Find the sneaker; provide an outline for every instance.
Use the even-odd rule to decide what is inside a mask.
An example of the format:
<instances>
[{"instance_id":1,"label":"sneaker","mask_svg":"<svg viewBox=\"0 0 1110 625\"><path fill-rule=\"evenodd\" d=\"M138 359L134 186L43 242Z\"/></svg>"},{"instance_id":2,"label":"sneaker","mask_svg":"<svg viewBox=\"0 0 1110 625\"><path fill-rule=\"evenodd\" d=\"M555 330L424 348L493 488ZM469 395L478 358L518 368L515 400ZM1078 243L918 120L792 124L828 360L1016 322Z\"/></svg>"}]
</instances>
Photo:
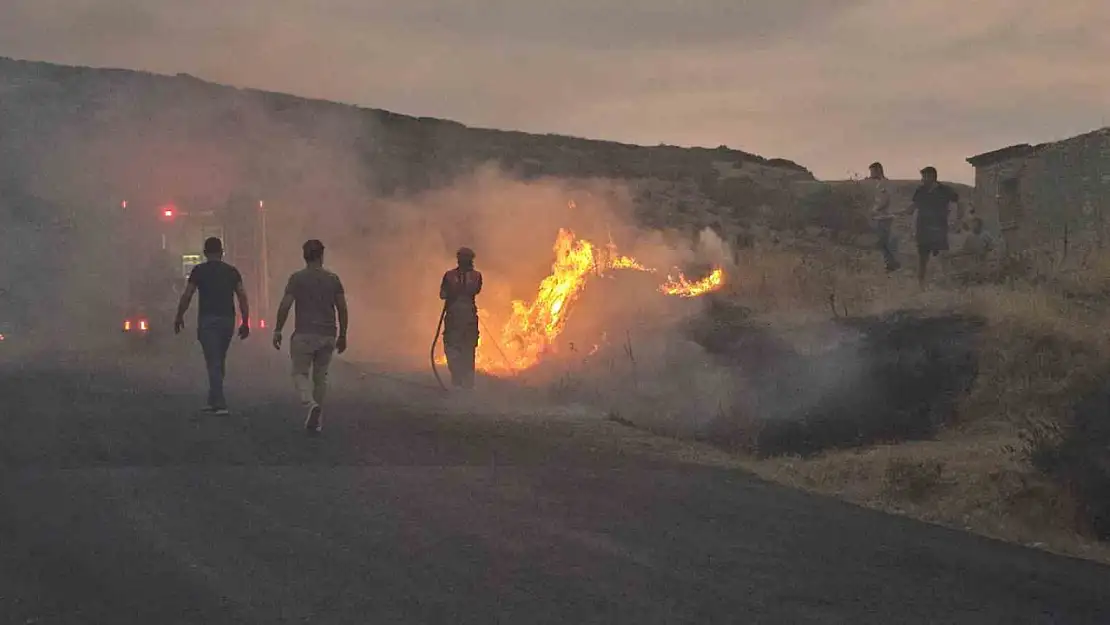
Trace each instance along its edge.
<instances>
[{"instance_id":1,"label":"sneaker","mask_svg":"<svg viewBox=\"0 0 1110 625\"><path fill-rule=\"evenodd\" d=\"M219 416L226 416L230 414L229 409L225 407L223 408L217 408L213 410L212 414Z\"/></svg>"},{"instance_id":2,"label":"sneaker","mask_svg":"<svg viewBox=\"0 0 1110 625\"><path fill-rule=\"evenodd\" d=\"M307 432L319 433L322 428L322 408L318 404L314 404L309 408L307 417L304 426Z\"/></svg>"},{"instance_id":3,"label":"sneaker","mask_svg":"<svg viewBox=\"0 0 1110 625\"><path fill-rule=\"evenodd\" d=\"M212 415L216 414L217 410L214 406L206 405L200 411L201 414L208 415Z\"/></svg>"}]
</instances>

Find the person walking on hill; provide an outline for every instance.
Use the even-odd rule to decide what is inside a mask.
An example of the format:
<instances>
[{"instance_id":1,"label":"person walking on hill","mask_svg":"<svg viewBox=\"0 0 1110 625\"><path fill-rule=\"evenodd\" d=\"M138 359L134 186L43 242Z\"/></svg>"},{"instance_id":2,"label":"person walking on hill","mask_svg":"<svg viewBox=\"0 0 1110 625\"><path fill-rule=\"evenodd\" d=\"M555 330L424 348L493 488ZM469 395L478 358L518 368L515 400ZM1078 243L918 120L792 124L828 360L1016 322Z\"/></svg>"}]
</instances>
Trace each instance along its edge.
<instances>
[{"instance_id":1,"label":"person walking on hill","mask_svg":"<svg viewBox=\"0 0 1110 625\"><path fill-rule=\"evenodd\" d=\"M892 227L894 216L890 209L891 199L887 179L884 173L883 165L879 162L874 162L869 167L869 176L868 180L871 184L873 193L872 198L871 216L878 236L878 247L883 257L887 272L897 271L902 266L894 253L892 235Z\"/></svg>"},{"instance_id":2,"label":"person walking on hill","mask_svg":"<svg viewBox=\"0 0 1110 625\"><path fill-rule=\"evenodd\" d=\"M962 219L958 193L948 185L938 182L937 170L930 165L920 170L922 183L914 193L911 206L906 210L906 214L916 213L916 230L915 235L918 251L918 283L924 288L929 258L949 250L949 217L951 204L957 204L957 220Z\"/></svg>"},{"instance_id":3,"label":"person walking on hill","mask_svg":"<svg viewBox=\"0 0 1110 625\"><path fill-rule=\"evenodd\" d=\"M208 400L203 412L211 414L224 415L229 413L224 393L224 383L227 355L235 329L236 315L234 299L238 299L241 322L238 332L241 341L249 336L249 304L241 275L237 268L223 261L223 247L220 238L210 237L204 243L205 262L193 267L179 302L174 324L175 334L179 334L184 327L184 316L190 305L194 293L199 293L199 301L197 323L197 337L202 349L208 374Z\"/></svg>"},{"instance_id":4,"label":"person walking on hill","mask_svg":"<svg viewBox=\"0 0 1110 625\"><path fill-rule=\"evenodd\" d=\"M289 346L294 383L307 414L304 426L309 433L318 433L322 430L323 405L327 390L329 369L334 353L343 353L347 347L348 311L343 284L337 275L323 267L324 246L320 240L312 239L303 244L303 256L306 267L290 275L278 311L273 336L273 347L280 350L282 341L282 331L291 309L295 304L295 327Z\"/></svg>"}]
</instances>

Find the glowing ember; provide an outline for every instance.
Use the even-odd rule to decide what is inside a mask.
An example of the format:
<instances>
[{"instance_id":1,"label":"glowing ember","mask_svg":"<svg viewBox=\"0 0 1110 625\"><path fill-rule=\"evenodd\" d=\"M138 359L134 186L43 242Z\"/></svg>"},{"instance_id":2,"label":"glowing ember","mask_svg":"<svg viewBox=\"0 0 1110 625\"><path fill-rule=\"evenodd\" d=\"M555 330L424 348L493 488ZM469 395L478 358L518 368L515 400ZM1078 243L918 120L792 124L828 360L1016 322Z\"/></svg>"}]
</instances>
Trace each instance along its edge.
<instances>
[{"instance_id":1,"label":"glowing ember","mask_svg":"<svg viewBox=\"0 0 1110 625\"><path fill-rule=\"evenodd\" d=\"M510 376L535 366L545 354L553 350L557 338L564 330L572 308L591 275L600 274L604 269L631 270L654 273L655 269L646 267L633 258L617 254L615 245L611 242L602 250L586 240L576 238L573 232L560 228L554 246L555 259L550 274L540 284L536 296L531 302L513 301L511 315L496 338L480 340L475 358L476 368L488 374ZM670 279L659 290L665 294L683 297L696 297L718 289L723 283L723 271L718 268L702 280L691 282L680 274L677 281ZM486 310L482 310L479 317L483 319L482 334L488 333ZM594 345L589 355L596 353L601 347ZM436 361L444 364L445 358L441 355Z\"/></svg>"},{"instance_id":2,"label":"glowing ember","mask_svg":"<svg viewBox=\"0 0 1110 625\"><path fill-rule=\"evenodd\" d=\"M676 280L668 275L668 280L658 289L664 294L688 298L700 296L718 289L723 285L723 270L717 267L706 277L696 281L690 281L680 272Z\"/></svg>"}]
</instances>

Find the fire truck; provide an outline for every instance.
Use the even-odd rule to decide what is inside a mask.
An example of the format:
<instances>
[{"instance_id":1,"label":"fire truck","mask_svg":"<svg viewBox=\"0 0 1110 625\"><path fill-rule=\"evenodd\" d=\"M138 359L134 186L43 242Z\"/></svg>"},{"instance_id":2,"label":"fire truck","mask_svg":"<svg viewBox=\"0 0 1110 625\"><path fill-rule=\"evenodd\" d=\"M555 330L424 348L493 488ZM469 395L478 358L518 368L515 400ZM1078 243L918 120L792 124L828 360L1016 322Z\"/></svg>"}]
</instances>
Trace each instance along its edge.
<instances>
[{"instance_id":1,"label":"fire truck","mask_svg":"<svg viewBox=\"0 0 1110 625\"><path fill-rule=\"evenodd\" d=\"M127 266L120 271L126 278L126 294L120 322L122 331L127 337L143 340L171 334L178 301L193 267L204 262L203 243L207 237L219 237L224 243L224 260L240 269L252 310L252 325L265 328L269 312L269 286L265 203L259 200L247 200L240 197L218 206L196 201L183 202L137 203L121 202L120 207L130 247ZM192 310L198 305L194 299Z\"/></svg>"}]
</instances>

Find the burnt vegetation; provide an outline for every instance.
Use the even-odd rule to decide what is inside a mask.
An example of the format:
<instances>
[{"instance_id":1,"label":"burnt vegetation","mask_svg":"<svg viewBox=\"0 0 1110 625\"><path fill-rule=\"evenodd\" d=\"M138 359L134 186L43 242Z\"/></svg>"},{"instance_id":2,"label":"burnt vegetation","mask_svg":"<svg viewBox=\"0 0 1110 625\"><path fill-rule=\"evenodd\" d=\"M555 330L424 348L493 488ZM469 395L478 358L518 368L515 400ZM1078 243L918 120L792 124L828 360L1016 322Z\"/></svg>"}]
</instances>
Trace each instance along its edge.
<instances>
[{"instance_id":1,"label":"burnt vegetation","mask_svg":"<svg viewBox=\"0 0 1110 625\"><path fill-rule=\"evenodd\" d=\"M929 316L913 311L899 311L878 317L841 318L831 322L839 335L833 346L817 353L801 355L791 346L757 326L708 320L707 326L699 331L696 339L720 361L735 369L750 390L728 413L717 416L702 436L716 444L747 449L761 456L792 454L806 456L832 449L930 438L957 417L957 402L975 380L978 365L977 344L984 320L954 313L943 316Z\"/></svg>"},{"instance_id":2,"label":"burnt vegetation","mask_svg":"<svg viewBox=\"0 0 1110 625\"><path fill-rule=\"evenodd\" d=\"M1076 521L1084 532L1105 540L1110 538L1110 387L1103 386L1091 392L1079 401L1062 421L1037 419L1028 424L1021 434L1021 443L1014 451L1038 470L1062 485L1071 495L1075 508Z\"/></svg>"}]
</instances>

